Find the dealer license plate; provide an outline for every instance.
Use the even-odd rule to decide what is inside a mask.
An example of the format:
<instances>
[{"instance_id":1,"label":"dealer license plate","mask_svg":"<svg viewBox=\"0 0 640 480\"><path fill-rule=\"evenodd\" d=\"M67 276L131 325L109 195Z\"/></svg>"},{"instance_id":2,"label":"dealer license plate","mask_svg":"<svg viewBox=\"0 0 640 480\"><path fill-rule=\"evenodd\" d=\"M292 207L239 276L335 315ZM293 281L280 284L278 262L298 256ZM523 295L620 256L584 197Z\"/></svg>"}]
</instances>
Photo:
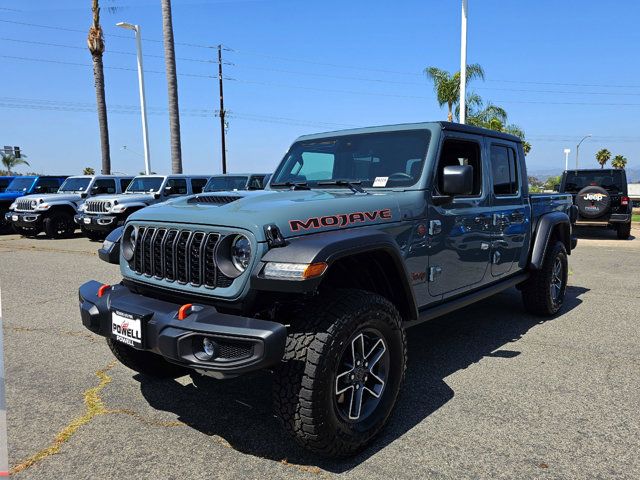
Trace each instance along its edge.
<instances>
[{"instance_id":1,"label":"dealer license plate","mask_svg":"<svg viewBox=\"0 0 640 480\"><path fill-rule=\"evenodd\" d=\"M17 215L13 215L12 217L12 221L18 221L18 217Z\"/></svg>"},{"instance_id":2,"label":"dealer license plate","mask_svg":"<svg viewBox=\"0 0 640 480\"><path fill-rule=\"evenodd\" d=\"M111 312L112 316L112 337L118 341L133 347L142 348L142 323L141 319L129 313L114 310Z\"/></svg>"},{"instance_id":3,"label":"dealer license plate","mask_svg":"<svg viewBox=\"0 0 640 480\"><path fill-rule=\"evenodd\" d=\"M83 219L84 223L85 224L90 224L91 222L91 218L86 217Z\"/></svg>"}]
</instances>

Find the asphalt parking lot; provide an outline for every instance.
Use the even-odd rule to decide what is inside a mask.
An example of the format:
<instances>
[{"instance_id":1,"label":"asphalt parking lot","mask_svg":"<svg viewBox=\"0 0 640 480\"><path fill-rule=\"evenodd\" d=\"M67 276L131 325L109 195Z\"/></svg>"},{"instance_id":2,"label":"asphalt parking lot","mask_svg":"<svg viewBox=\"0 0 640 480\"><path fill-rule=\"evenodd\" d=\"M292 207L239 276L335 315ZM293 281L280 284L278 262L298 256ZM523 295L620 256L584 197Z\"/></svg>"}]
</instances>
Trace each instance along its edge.
<instances>
[{"instance_id":1,"label":"asphalt parking lot","mask_svg":"<svg viewBox=\"0 0 640 480\"><path fill-rule=\"evenodd\" d=\"M281 430L271 412L270 377L267 373L221 382L210 380L193 383L189 376L173 381L154 381L115 363L104 341L82 328L77 307L77 287L90 277L110 284L119 280L118 267L101 262L95 253L99 245L81 237L68 240L22 239L14 235L0 236L0 278L3 301L9 462L17 478L418 478L640 478L640 329L640 228L634 227L632 241L616 241L614 232L582 231L578 248L570 258L571 273L564 314L545 322L524 313L516 289L409 331L409 364L405 389L390 423L373 447L353 459L338 462L319 459L300 451Z\"/></svg>"}]
</instances>

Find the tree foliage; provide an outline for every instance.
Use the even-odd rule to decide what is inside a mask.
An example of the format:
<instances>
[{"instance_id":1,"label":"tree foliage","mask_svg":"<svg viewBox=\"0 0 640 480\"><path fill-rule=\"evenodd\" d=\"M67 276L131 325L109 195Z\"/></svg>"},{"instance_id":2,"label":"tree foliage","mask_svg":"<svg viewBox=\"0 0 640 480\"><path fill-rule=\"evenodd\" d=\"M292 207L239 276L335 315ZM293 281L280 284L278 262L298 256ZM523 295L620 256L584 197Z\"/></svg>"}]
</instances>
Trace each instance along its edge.
<instances>
[{"instance_id":1,"label":"tree foliage","mask_svg":"<svg viewBox=\"0 0 640 480\"><path fill-rule=\"evenodd\" d=\"M83 175L95 175L95 169L91 167L85 167L83 170Z\"/></svg>"},{"instance_id":2,"label":"tree foliage","mask_svg":"<svg viewBox=\"0 0 640 480\"><path fill-rule=\"evenodd\" d=\"M595 158L600 165L602 169L610 159L611 157L611 153L608 149L604 148L603 148L596 153Z\"/></svg>"},{"instance_id":3,"label":"tree foliage","mask_svg":"<svg viewBox=\"0 0 640 480\"><path fill-rule=\"evenodd\" d=\"M437 100L441 107L447 104L448 110L448 121L453 121L453 112L454 106L459 104L460 90L460 72L451 73L436 67L427 67L424 72L428 78L433 82ZM480 78L484 80L484 71L479 64L472 64L466 66L466 80L467 84L476 78Z\"/></svg>"},{"instance_id":4,"label":"tree foliage","mask_svg":"<svg viewBox=\"0 0 640 480\"><path fill-rule=\"evenodd\" d=\"M624 169L627 163L627 158L622 155L616 155L613 159L611 163L613 168L618 169Z\"/></svg>"},{"instance_id":5,"label":"tree foliage","mask_svg":"<svg viewBox=\"0 0 640 480\"><path fill-rule=\"evenodd\" d=\"M11 175L14 168L19 165L25 165L29 166L29 163L22 157L27 157L23 153L20 158L16 158L14 154L7 154L0 151L2 165L5 167L8 174Z\"/></svg>"}]
</instances>

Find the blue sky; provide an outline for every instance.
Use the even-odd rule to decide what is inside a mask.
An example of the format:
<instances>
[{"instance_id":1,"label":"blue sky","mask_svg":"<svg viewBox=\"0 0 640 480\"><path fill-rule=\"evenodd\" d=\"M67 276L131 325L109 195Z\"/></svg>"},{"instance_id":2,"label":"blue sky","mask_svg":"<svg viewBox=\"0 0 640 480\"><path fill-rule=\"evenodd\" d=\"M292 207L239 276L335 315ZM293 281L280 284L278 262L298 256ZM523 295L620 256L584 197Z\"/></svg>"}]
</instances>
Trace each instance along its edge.
<instances>
[{"instance_id":1,"label":"blue sky","mask_svg":"<svg viewBox=\"0 0 640 480\"><path fill-rule=\"evenodd\" d=\"M347 127L446 119L446 110L438 108L432 88L421 72L428 65L454 71L459 68L460 1L364 1L173 1L173 10L180 100L184 170L193 173L220 172L219 120L201 112L218 109L217 65L213 62L217 43L226 44L225 64L225 106L229 112L228 161L230 171L272 171L289 145L298 135ZM607 3L592 1L524 1L469 0L468 62L483 65L487 81L474 83L469 87L484 98L507 109L510 121L523 129L534 148L528 158L530 172L564 167L562 149L569 146L573 163L576 141L589 132L595 136L580 146L581 165L595 166L594 152L603 147L629 158L629 168L640 168L638 121L640 98L638 56L640 4L630 1ZM20 145L28 155L33 170L50 173L79 174L84 166L100 167L100 152L91 61L85 41L90 19L90 0L0 0L0 144ZM171 169L165 80L159 0L103 0L104 5L121 6L117 13L102 12L107 48L104 58L113 170L135 174L143 169L141 131L133 33L114 26L119 20L142 25L145 62L152 170L164 173Z\"/></svg>"}]
</instances>

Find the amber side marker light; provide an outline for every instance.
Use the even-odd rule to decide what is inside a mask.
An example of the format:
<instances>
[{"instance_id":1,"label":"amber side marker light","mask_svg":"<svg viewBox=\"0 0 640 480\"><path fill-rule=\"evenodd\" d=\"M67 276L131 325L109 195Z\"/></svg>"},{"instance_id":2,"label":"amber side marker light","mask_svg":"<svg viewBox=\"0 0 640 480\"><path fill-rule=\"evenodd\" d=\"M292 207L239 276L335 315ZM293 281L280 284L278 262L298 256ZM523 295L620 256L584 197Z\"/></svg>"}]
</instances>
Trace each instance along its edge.
<instances>
[{"instance_id":1,"label":"amber side marker light","mask_svg":"<svg viewBox=\"0 0 640 480\"><path fill-rule=\"evenodd\" d=\"M291 280L305 280L318 277L324 274L329 265L325 262L319 262L310 264L296 263L272 262L268 262L265 266L263 272L263 276L273 278Z\"/></svg>"},{"instance_id":2,"label":"amber side marker light","mask_svg":"<svg viewBox=\"0 0 640 480\"><path fill-rule=\"evenodd\" d=\"M189 314L190 314L192 310L193 304L184 304L186 305L182 305L178 311L178 317L177 315L178 320L182 320L186 319Z\"/></svg>"},{"instance_id":3,"label":"amber side marker light","mask_svg":"<svg viewBox=\"0 0 640 480\"><path fill-rule=\"evenodd\" d=\"M111 286L106 284L104 284L100 286L97 292L97 297L100 298L104 295L105 291L106 291L111 288Z\"/></svg>"}]
</instances>

